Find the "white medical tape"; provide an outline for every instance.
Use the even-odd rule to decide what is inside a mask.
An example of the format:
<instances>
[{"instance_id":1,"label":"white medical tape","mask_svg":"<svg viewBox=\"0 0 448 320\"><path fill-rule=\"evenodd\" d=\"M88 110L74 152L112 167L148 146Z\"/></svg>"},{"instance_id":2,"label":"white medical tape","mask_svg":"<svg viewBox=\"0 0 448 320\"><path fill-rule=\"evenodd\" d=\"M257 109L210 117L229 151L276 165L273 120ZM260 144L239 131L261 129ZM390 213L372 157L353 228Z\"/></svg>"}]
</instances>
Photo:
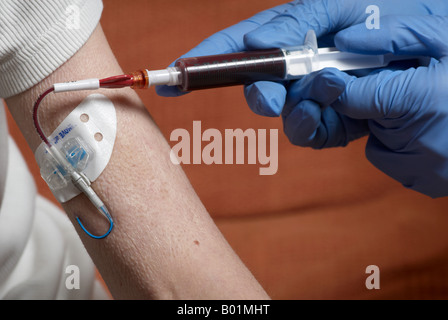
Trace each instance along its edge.
<instances>
[{"instance_id":1,"label":"white medical tape","mask_svg":"<svg viewBox=\"0 0 448 320\"><path fill-rule=\"evenodd\" d=\"M115 108L113 104L106 96L99 94L92 94L83 100L61 123L48 138L51 143L59 150L63 147L64 143L75 138L79 138L91 148L93 152L93 157L89 158L86 167L81 171L90 181L94 181L99 177L106 167L111 157L116 137L117 129L117 121ZM69 179L66 186L60 189L52 191L57 200L62 203L66 202L81 193L73 184ZM35 157L40 169L49 156L44 142L37 149L35 153Z\"/></svg>"}]
</instances>

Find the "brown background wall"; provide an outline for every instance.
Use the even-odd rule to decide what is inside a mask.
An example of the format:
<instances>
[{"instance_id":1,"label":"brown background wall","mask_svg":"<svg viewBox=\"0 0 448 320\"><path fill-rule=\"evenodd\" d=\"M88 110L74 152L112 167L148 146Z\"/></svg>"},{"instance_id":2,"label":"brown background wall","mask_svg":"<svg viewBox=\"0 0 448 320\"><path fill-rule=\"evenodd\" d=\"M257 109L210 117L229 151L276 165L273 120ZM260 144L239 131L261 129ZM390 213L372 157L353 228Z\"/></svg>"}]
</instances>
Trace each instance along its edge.
<instances>
[{"instance_id":1,"label":"brown background wall","mask_svg":"<svg viewBox=\"0 0 448 320\"><path fill-rule=\"evenodd\" d=\"M345 148L317 151L292 146L283 135L281 120L258 117L252 113L245 103L241 87L197 92L181 98L160 98L151 90L138 92L167 139L175 128L186 128L192 135L192 122L199 119L202 123L202 129L215 128L224 133L224 129L279 129L279 170L275 176L259 176L258 165L185 165L185 170L200 197L231 245L273 298L278 299L367 299L448 298L448 237L445 232L448 225L448 199L433 200L406 189L373 167L364 157L365 138ZM142 68L158 69L163 68L208 36L257 12L282 3L278 0L169 0L136 0L130 1L104 0L105 7L101 23L118 60L125 71L133 71ZM39 191L50 199L55 200L39 175L31 152L10 118L10 130L28 160L29 165L37 180ZM381 271L381 289L370 291L365 288L366 267L373 264L379 266Z\"/></svg>"}]
</instances>

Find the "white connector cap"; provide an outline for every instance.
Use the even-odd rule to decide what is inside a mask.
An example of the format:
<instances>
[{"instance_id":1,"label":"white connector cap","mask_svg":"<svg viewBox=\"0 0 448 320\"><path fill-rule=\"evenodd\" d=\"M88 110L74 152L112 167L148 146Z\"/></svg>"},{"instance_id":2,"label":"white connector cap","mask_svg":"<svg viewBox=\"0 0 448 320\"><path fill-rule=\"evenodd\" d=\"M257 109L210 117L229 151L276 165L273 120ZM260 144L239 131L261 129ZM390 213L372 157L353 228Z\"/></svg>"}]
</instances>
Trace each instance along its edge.
<instances>
[{"instance_id":1,"label":"white connector cap","mask_svg":"<svg viewBox=\"0 0 448 320\"><path fill-rule=\"evenodd\" d=\"M173 86L181 84L181 82L180 77L181 73L179 69L175 67L169 67L169 68L162 70L156 70L152 71L146 70L148 78L148 87L159 85L164 85Z\"/></svg>"},{"instance_id":2,"label":"white connector cap","mask_svg":"<svg viewBox=\"0 0 448 320\"><path fill-rule=\"evenodd\" d=\"M75 82L58 83L54 84L54 92L56 93L72 91L91 90L96 90L100 88L100 83L99 79L85 79L87 80L73 81Z\"/></svg>"}]
</instances>

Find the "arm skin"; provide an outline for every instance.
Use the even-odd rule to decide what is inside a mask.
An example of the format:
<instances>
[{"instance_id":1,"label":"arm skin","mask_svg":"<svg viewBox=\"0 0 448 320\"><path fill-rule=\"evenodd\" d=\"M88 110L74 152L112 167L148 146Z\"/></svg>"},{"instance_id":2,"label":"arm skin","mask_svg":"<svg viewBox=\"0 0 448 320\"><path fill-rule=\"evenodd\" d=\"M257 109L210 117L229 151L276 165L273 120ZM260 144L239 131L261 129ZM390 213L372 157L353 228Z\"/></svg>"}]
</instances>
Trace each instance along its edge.
<instances>
[{"instance_id":1,"label":"arm skin","mask_svg":"<svg viewBox=\"0 0 448 320\"><path fill-rule=\"evenodd\" d=\"M118 121L118 133L112 157L104 172L93 184L93 188L104 201L115 221L113 232L104 240L91 239L80 228L73 217L79 216L92 233L100 234L106 230L108 224L83 194L62 205L63 206L114 297L118 299L268 299L268 296L230 247L216 226L197 196L181 168L172 164L169 157L170 148L137 95L133 90L128 88L117 90L100 90L115 103ZM98 26L89 40L73 57L41 83L27 91L6 100L9 109L33 151L41 142L35 131L32 120L32 106L38 95L54 83L81 79L100 78L123 73L110 48L100 26ZM51 94L44 100L40 114L41 123L46 133L52 132L63 119L91 92L82 91L73 93Z\"/></svg>"}]
</instances>

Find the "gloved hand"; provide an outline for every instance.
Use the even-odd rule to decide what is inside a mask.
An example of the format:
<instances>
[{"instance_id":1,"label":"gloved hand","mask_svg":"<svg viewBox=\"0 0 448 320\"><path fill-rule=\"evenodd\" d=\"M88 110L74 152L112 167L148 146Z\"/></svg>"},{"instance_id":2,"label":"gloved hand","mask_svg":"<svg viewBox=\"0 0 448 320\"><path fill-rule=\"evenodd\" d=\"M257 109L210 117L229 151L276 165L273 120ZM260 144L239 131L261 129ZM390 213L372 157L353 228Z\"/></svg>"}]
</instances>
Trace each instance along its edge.
<instances>
[{"instance_id":1,"label":"gloved hand","mask_svg":"<svg viewBox=\"0 0 448 320\"><path fill-rule=\"evenodd\" d=\"M371 133L366 148L366 155L375 166L408 187L434 197L447 196L448 192L448 94L447 86L448 78L448 34L442 31L448 24L448 18L439 16L389 16L382 19L380 30L364 31L364 26L360 25L354 26L341 32L336 36L335 41L339 48L357 53L376 54L392 53L402 55L421 55L436 58L429 67L421 67L404 71L393 71L386 70L366 77L358 78L336 71L334 75L346 83L346 88L342 95L331 104L332 109L339 113L354 119L368 119L369 128ZM320 85L314 82L311 87Z\"/></svg>"},{"instance_id":2,"label":"gloved hand","mask_svg":"<svg viewBox=\"0 0 448 320\"><path fill-rule=\"evenodd\" d=\"M308 30L313 28L319 38L319 46L333 46L333 35L343 29L359 23L364 23L367 18L366 9L373 3L369 0L301 0L288 3L262 12L212 36L181 57L199 56L269 48L302 45ZM289 92L292 101L299 96L305 100L299 107L301 112L283 112L285 124L285 131L288 137L295 145L312 147L317 149L331 147L344 146L351 141L369 133L366 121L356 121L335 112L330 108L325 108L336 96L344 90L344 82L338 79L331 70L322 75L312 75L310 79L304 79L302 84L295 82L278 83L260 81L245 87L244 92L249 106L256 114L273 117L279 116L282 112ZM380 9L381 16L396 14L423 15L448 13L448 3L443 0L380 0L375 3ZM333 87L330 92L304 90L303 86L310 86L314 76L316 81L332 83ZM156 88L158 95L169 97L178 96L185 94L175 87L161 86Z\"/></svg>"},{"instance_id":3,"label":"gloved hand","mask_svg":"<svg viewBox=\"0 0 448 320\"><path fill-rule=\"evenodd\" d=\"M318 37L320 46L333 46L332 39L335 33L343 29L365 21L367 17L366 8L373 3L369 0L297 0L262 12L233 26L212 35L182 57L201 56L242 51L250 49L264 49L269 48L302 45L306 34L309 29L315 30ZM284 105L287 91L284 85L271 82L261 82L248 86L245 90L248 104L255 113L267 116L280 116ZM443 14L448 12L448 3L443 0L378 0L374 2L380 8L382 16L394 14L415 15ZM175 87L160 86L156 88L158 95L169 97L177 96L185 94Z\"/></svg>"},{"instance_id":4,"label":"gloved hand","mask_svg":"<svg viewBox=\"0 0 448 320\"><path fill-rule=\"evenodd\" d=\"M382 126L381 122L372 120L366 115L347 112L350 108L343 109L343 99L337 97L341 94L351 102L351 106L364 105L364 90L376 88L370 77L365 80L353 78L334 69L328 69L297 81L284 83L258 82L244 88L248 104L255 113L267 116L278 116L282 113L286 134L294 144L316 148L340 146L345 145L352 140L372 132L366 151L368 158L382 170L409 187L435 197L448 194L442 190L446 182L442 173L446 166L448 155L443 156L440 149L429 144L428 137L412 150L412 154L403 153L399 148L383 143L395 141L395 131L391 128ZM342 50L357 52L355 48L361 48L367 44L361 40L367 36L371 39L377 30L368 30L365 25L367 7L372 3L368 0L302 0L289 3L264 12L210 37L185 56L217 54L250 49L259 49L297 45L303 43L306 32L310 29L314 29L324 46L331 46L335 34L341 30L359 24L356 28L357 38L362 45L358 46L344 37L342 32L336 36L336 45ZM398 0L394 1L382 0L375 3L381 9L381 32L388 33L394 30L397 38L401 37L401 29L389 29L388 25L384 23L385 16L398 14L423 16L448 13L448 2L441 0ZM164 96L175 96L180 94L178 88L160 87L158 93ZM381 49L375 49L374 40L365 52L374 53L381 53ZM353 83L363 83L357 92L345 88ZM378 102L386 90L382 87L378 94ZM403 128L395 127L396 131L412 127L407 122ZM418 123L409 132L417 131ZM382 149L378 145L379 141L384 144ZM372 77L384 76L387 72ZM389 96L398 97L391 92ZM418 168L410 171L418 164Z\"/></svg>"}]
</instances>

